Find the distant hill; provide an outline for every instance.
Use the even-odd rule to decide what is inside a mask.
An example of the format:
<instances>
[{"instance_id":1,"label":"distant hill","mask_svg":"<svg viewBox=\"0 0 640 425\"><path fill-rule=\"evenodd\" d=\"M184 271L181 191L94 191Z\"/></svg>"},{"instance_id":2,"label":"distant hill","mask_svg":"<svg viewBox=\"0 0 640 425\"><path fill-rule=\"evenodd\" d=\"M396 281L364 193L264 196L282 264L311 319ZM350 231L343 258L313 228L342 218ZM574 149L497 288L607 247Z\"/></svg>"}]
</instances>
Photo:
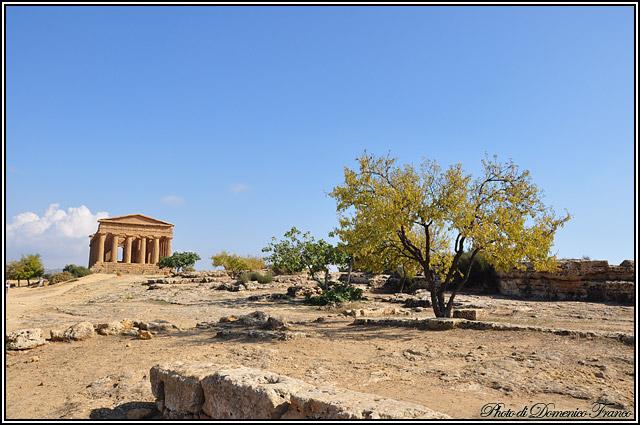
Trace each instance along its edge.
<instances>
[{"instance_id":1,"label":"distant hill","mask_svg":"<svg viewBox=\"0 0 640 425\"><path fill-rule=\"evenodd\" d=\"M63 270L63 268L58 268L54 269L46 269L44 270L44 274L52 274L61 273Z\"/></svg>"}]
</instances>

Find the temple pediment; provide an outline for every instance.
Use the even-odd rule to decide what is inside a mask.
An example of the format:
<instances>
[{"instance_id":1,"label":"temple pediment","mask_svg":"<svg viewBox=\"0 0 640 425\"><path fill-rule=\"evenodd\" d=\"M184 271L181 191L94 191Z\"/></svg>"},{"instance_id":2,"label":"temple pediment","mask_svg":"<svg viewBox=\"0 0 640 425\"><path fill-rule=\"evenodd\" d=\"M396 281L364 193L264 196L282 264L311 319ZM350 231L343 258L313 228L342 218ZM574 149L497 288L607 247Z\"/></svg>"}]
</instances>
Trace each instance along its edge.
<instances>
[{"instance_id":1,"label":"temple pediment","mask_svg":"<svg viewBox=\"0 0 640 425\"><path fill-rule=\"evenodd\" d=\"M99 219L98 221L99 223L112 224L141 225L147 225L170 226L174 226L173 224L160 220L141 214L132 214L128 215L114 217Z\"/></svg>"}]
</instances>

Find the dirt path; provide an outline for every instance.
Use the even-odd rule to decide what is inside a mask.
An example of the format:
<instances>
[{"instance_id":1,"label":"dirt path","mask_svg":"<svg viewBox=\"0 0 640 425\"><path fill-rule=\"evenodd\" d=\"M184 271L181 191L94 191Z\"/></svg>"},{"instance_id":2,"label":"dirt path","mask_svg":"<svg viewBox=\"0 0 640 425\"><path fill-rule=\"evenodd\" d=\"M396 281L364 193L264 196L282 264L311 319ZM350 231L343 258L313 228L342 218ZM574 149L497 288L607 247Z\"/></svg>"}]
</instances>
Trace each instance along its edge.
<instances>
[{"instance_id":1,"label":"dirt path","mask_svg":"<svg viewBox=\"0 0 640 425\"><path fill-rule=\"evenodd\" d=\"M213 290L211 284L164 285L162 289L150 290L141 276L92 275L69 283L40 288L11 288L6 306L6 327L8 331L32 327L61 330L84 319L94 323L132 318L149 321L165 320L183 328L181 332L158 334L150 341L124 336L96 336L85 341L54 343L21 352L9 351L6 357L6 419L79 418L115 418L123 408L153 402L148 381L149 368L158 363L186 359L266 369L317 384L327 384L421 404L456 418L479 418L484 405L503 402L505 409L519 410L540 403L553 403L556 410L591 410L594 402L610 403L609 409L634 411L634 348L609 338L588 339L531 332L463 330L436 331L376 326L353 326L353 318L302 304L300 300L271 300L262 296L286 292L286 285L263 290L235 292ZM485 308L493 321L546 326L550 323L568 329L620 331L633 333L634 308L594 303L556 303L514 300L497 297L461 295L461 304ZM216 322L223 316L246 314L257 310L286 318L295 330L308 336L284 341L240 337L216 338L216 328L195 328L198 322ZM392 295L370 294L358 307L371 308L397 306ZM433 314L426 308L405 317L429 317Z\"/></svg>"}]
</instances>

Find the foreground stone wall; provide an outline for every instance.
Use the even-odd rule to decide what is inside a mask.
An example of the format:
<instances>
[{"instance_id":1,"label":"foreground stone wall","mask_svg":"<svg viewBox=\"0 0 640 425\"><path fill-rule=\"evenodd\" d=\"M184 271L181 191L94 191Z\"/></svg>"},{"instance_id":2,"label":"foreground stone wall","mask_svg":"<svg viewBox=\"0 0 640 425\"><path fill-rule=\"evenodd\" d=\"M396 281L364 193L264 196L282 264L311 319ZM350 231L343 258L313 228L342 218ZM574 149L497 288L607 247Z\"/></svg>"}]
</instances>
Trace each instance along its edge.
<instances>
[{"instance_id":1,"label":"foreground stone wall","mask_svg":"<svg viewBox=\"0 0 640 425\"><path fill-rule=\"evenodd\" d=\"M609 301L625 303L633 303L635 287L635 267L633 261L625 260L619 265L609 265L607 261L575 260L559 260L556 272L541 272L535 271L531 263L525 263L525 270L514 269L504 272L498 272L500 294L526 298L556 300L603 301Z\"/></svg>"},{"instance_id":2,"label":"foreground stone wall","mask_svg":"<svg viewBox=\"0 0 640 425\"><path fill-rule=\"evenodd\" d=\"M181 361L155 366L150 371L151 388L158 408L166 419L377 419L381 418L398 419L446 419L451 417L420 405L398 401L370 394L366 394L328 386L318 387L296 379L266 371L244 367L222 368L210 363Z\"/></svg>"}]
</instances>

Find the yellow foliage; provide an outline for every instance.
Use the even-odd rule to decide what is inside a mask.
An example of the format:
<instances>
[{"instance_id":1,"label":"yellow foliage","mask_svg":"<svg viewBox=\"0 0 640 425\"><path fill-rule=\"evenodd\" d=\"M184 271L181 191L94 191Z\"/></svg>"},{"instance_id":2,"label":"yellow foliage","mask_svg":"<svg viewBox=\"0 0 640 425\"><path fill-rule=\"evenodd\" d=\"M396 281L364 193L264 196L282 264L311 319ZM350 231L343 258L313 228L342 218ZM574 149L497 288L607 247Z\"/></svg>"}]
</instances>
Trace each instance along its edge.
<instances>
[{"instance_id":1,"label":"yellow foliage","mask_svg":"<svg viewBox=\"0 0 640 425\"><path fill-rule=\"evenodd\" d=\"M497 157L483 159L484 172L475 179L464 171L461 164L456 164L443 171L434 161L424 160L419 168L409 165L397 166L390 156L378 158L365 152L358 160L359 169L353 170L345 167L345 181L328 194L336 200L339 225L332 233L346 243L345 250L355 258L355 265L377 271L400 265L422 268L429 281L431 271L438 275L443 285L436 290L443 293L455 275L458 259L466 248L483 254L496 268L504 270L516 266L523 260L531 261L538 270L554 268L555 258L550 252L556 230L570 218L569 213L557 219L552 208L544 205L541 200L541 190L532 182L528 171L519 172L518 167L511 161L505 164L498 162Z\"/></svg>"}]
</instances>

